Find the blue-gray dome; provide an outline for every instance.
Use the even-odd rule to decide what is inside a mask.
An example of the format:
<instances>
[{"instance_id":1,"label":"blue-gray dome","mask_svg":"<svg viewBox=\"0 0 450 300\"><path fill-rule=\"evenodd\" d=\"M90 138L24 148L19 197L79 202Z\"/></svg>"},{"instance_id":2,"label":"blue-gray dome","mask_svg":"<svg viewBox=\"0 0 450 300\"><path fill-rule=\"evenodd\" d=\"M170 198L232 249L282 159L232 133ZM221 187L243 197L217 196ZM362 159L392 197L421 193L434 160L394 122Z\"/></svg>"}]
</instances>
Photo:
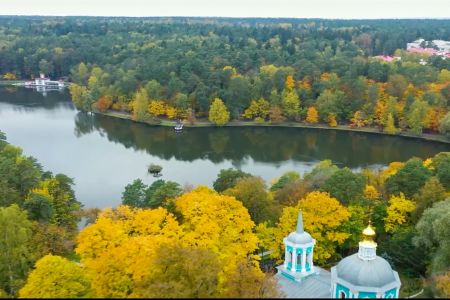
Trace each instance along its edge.
<instances>
[{"instance_id":1,"label":"blue-gray dome","mask_svg":"<svg viewBox=\"0 0 450 300\"><path fill-rule=\"evenodd\" d=\"M302 244L311 243L313 240L310 234L306 232L299 233L297 232L292 232L288 235L287 240L295 244Z\"/></svg>"},{"instance_id":2,"label":"blue-gray dome","mask_svg":"<svg viewBox=\"0 0 450 300\"><path fill-rule=\"evenodd\" d=\"M396 278L390 264L384 259L378 256L372 260L363 260L358 257L358 254L354 254L341 260L336 267L337 275L340 278L356 286L378 287L382 287L389 283L396 282Z\"/></svg>"}]
</instances>

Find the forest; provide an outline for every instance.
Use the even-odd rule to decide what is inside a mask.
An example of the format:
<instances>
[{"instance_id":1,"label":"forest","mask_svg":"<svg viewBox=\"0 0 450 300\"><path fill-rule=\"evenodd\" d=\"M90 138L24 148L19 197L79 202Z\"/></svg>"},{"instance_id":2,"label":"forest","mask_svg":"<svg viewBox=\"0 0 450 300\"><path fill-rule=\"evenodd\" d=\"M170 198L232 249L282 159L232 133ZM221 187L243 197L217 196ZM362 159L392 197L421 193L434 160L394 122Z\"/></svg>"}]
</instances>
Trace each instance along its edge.
<instances>
[{"instance_id":1,"label":"forest","mask_svg":"<svg viewBox=\"0 0 450 300\"><path fill-rule=\"evenodd\" d=\"M447 232L450 212L450 152L443 152L426 159L412 158L405 162L391 162L386 168L352 171L346 167L338 167L328 160L317 163L311 171L302 175L292 170L269 183L254 175L235 169L222 169L211 187L182 185L159 178L148 184L138 178L124 187L121 206L102 209L84 209L73 193L74 181L65 175L48 173L33 157L24 156L21 148L8 143L4 134L0 132L0 231L0 273L0 297L80 297L281 297L273 276L273 267L281 263L283 250L282 238L295 229L298 209L303 211L305 228L317 241L314 253L315 264L328 269L344 257L357 251L362 231L370 220L377 233L378 254L387 260L400 274L402 281L401 296L405 297L425 288L423 296L450 297L450 239ZM270 250L268 257L261 254Z\"/></svg>"},{"instance_id":2,"label":"forest","mask_svg":"<svg viewBox=\"0 0 450 300\"><path fill-rule=\"evenodd\" d=\"M24 155L22 149L9 143L0 130L0 280L0 297L42 298L97 297L281 297L273 277L274 267L283 261L282 239L294 229L298 211L302 209L305 228L317 242L314 254L314 263L328 270L344 257L357 251L362 231L370 220L376 231L377 253L399 272L402 282L401 296L406 297L423 290L423 297L450 297L450 152L442 152L432 157L390 162L386 167L351 170L349 166L333 164L331 152L306 173L288 172L271 182L237 169L222 169L211 187L185 185L162 179L146 182L138 177L123 188L122 203L118 207L85 209L72 190L76 183L70 176L48 172L35 158ZM102 116L96 120L89 119L85 111L128 117L135 121L155 124L180 119L190 124L205 123L223 126L230 122L253 122L257 124L276 124L293 123L334 127L371 128L390 134L408 133L413 135L432 134L450 137L450 59L405 51L406 44L420 38L450 40L450 20L368 20L189 18L15 17L0 16L0 75L10 83L37 77L40 73L70 82L69 88L74 105L80 110L75 119L77 136L101 127L111 140L146 139L147 133L136 127L111 136L116 129ZM161 157L181 156L185 160L197 159L193 153L169 153L160 145L174 143L166 135L151 148ZM287 154L316 143L305 136L285 146ZM199 142L192 147L211 147L220 144L220 134ZM264 148L266 137L253 137L250 132L248 138L258 141L246 149ZM391 62L377 60L376 55L394 55L402 58ZM226 155L240 157L247 154L237 151ZM372 149L383 152L383 145L373 145Z\"/></svg>"},{"instance_id":3,"label":"forest","mask_svg":"<svg viewBox=\"0 0 450 300\"><path fill-rule=\"evenodd\" d=\"M299 122L311 125L322 123L332 127L344 125L355 128L371 127L389 134L405 132L415 135L426 133L450 134L450 60L442 57L406 52L406 44L420 38L450 40L450 20L348 20L292 19L176 18L31 17L10 17L2 16L0 21L0 73L6 79L29 79L41 72L51 77L68 79L72 83L70 89L74 105L85 111L108 112L112 111L130 116L133 120L156 124L166 119L181 119L192 124L198 121L208 120L217 125L223 125L232 120L274 124L286 122ZM385 62L373 57L382 54L400 56L401 60Z\"/></svg>"}]
</instances>

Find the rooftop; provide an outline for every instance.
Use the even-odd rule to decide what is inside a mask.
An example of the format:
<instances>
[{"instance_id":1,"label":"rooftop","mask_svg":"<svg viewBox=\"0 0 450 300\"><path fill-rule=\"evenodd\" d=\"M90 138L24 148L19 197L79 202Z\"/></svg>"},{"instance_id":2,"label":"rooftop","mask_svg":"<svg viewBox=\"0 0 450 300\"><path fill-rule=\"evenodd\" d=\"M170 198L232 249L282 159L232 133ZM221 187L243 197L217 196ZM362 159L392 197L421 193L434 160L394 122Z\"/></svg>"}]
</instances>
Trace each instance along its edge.
<instances>
[{"instance_id":1,"label":"rooftop","mask_svg":"<svg viewBox=\"0 0 450 300\"><path fill-rule=\"evenodd\" d=\"M279 285L281 291L285 294L284 297L287 298L331 298L331 273L319 267L315 266L314 267L318 274L314 274L307 277L301 282L296 282L285 277L279 273L275 276Z\"/></svg>"}]
</instances>

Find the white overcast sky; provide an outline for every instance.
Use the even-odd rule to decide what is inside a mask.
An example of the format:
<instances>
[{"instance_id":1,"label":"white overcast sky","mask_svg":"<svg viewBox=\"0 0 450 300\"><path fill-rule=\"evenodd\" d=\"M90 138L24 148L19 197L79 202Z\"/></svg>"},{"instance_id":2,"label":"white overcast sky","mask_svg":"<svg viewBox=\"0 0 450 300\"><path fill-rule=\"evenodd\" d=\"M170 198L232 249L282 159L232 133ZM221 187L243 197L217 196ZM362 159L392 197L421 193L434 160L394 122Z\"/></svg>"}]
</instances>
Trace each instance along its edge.
<instances>
[{"instance_id":1,"label":"white overcast sky","mask_svg":"<svg viewBox=\"0 0 450 300\"><path fill-rule=\"evenodd\" d=\"M102 16L211 16L234 17L284 17L307 18L350 18L354 19L393 18L450 18L450 0L0 0L0 15L19 15Z\"/></svg>"}]
</instances>

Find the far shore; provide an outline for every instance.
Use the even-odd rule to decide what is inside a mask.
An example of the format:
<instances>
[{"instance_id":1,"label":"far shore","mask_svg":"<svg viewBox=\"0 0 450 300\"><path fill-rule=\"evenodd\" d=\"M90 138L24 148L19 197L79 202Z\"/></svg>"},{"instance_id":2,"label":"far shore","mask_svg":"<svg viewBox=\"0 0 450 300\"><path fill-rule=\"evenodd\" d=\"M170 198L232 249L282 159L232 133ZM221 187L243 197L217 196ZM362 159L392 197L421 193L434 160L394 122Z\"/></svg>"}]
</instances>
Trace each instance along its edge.
<instances>
[{"instance_id":1,"label":"far shore","mask_svg":"<svg viewBox=\"0 0 450 300\"><path fill-rule=\"evenodd\" d=\"M324 124L310 124L295 122L284 122L275 124L268 122L261 123L252 121L241 121L233 120L222 126L223 127L287 127L315 129L336 130L358 132L383 135L419 139L428 141L439 142L447 144L450 144L450 139L449 139L442 135L436 134L426 134L416 135L407 132L403 132L396 134L389 134L384 132L380 132L378 128L370 127L360 127L362 128L351 127L347 125L339 125L336 127L331 127ZM174 127L176 124L176 120L159 119L161 122L157 124L143 121L138 121L132 120L131 115L126 113L111 110L106 112L93 112L106 116L124 119L153 126L157 126ZM188 128L209 127L218 127L218 126L206 120L196 120L195 124L190 124L184 121L183 126Z\"/></svg>"}]
</instances>

